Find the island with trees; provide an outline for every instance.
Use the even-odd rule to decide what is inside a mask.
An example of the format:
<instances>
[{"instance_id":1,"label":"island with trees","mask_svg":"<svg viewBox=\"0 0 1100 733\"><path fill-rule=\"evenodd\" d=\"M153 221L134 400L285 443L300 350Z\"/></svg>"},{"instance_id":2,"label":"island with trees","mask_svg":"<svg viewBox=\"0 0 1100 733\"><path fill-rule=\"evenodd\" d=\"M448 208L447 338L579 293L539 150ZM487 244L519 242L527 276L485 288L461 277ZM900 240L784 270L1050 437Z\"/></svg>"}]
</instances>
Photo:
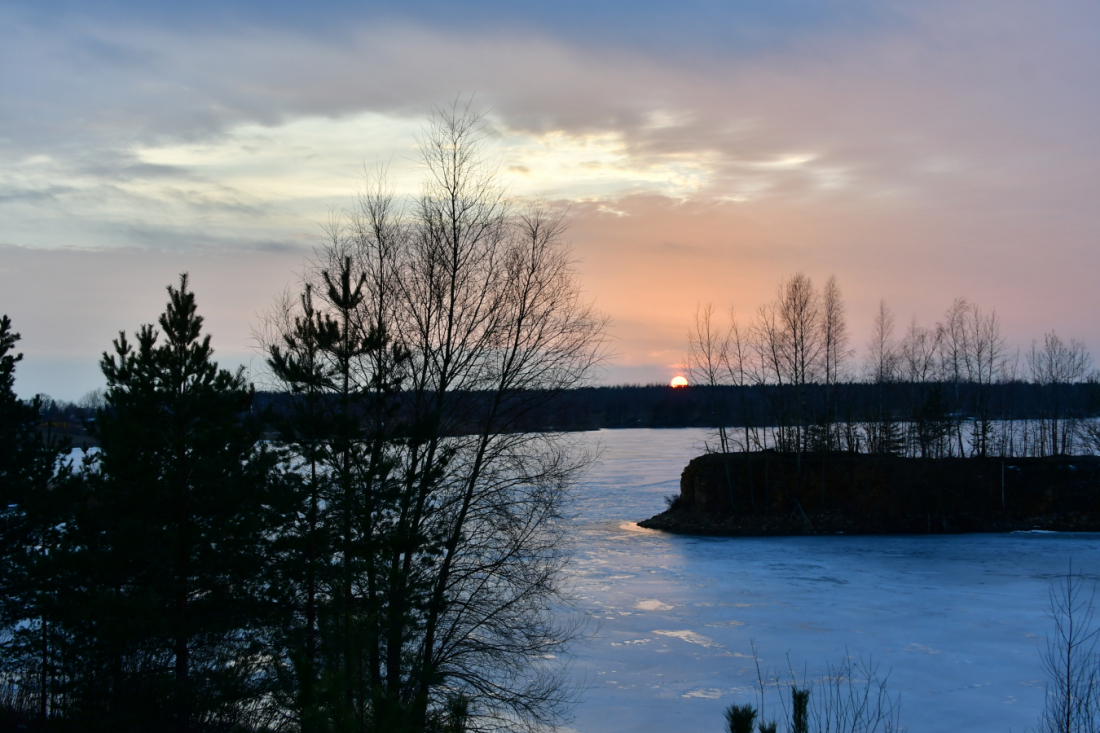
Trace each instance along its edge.
<instances>
[{"instance_id":1,"label":"island with trees","mask_svg":"<svg viewBox=\"0 0 1100 733\"><path fill-rule=\"evenodd\" d=\"M688 338L688 368L713 432L705 454L692 460L681 475L680 494L669 498L667 510L639 524L648 528L708 534L926 533L1031 530L1100 531L1100 427L1100 383L1085 345L1051 331L1024 351L1009 347L997 315L959 297L949 306L943 321L926 328L913 321L900 338L895 338L893 316L884 301L880 304L862 368L852 366L843 303L835 277L820 290L801 272L780 283L775 300L760 307L747 327L731 312L727 327L720 326L711 305L699 308Z\"/></svg>"}]
</instances>

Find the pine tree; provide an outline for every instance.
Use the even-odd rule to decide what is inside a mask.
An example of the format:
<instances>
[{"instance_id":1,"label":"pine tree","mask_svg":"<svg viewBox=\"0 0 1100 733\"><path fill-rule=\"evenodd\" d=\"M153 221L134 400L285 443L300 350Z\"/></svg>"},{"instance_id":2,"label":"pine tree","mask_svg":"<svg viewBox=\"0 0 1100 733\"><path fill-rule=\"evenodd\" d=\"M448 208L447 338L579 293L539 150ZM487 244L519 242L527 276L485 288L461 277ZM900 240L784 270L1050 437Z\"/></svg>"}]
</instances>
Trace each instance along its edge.
<instances>
[{"instance_id":1,"label":"pine tree","mask_svg":"<svg viewBox=\"0 0 1100 733\"><path fill-rule=\"evenodd\" d=\"M280 555L291 618L284 619L284 637L295 674L288 689L287 706L297 714L303 732L334 727L396 729L405 715L404 706L383 684L385 643L395 626L390 617L391 595L384 592L393 569L387 566L395 545L409 540L397 536L392 525L400 495L394 480L393 441L404 433L399 411L402 366L408 359L379 325L358 320L366 292L365 278L347 257L336 257L321 274L320 309L315 306L312 286L307 284L297 302L284 302L273 318L273 341L267 345L268 365L285 392L270 419L279 429L286 452L288 496Z\"/></svg>"},{"instance_id":2,"label":"pine tree","mask_svg":"<svg viewBox=\"0 0 1100 733\"><path fill-rule=\"evenodd\" d=\"M38 397L28 403L19 399L14 390L16 364L24 358L22 354L11 353L21 334L12 332L10 318L6 315L0 317L0 500L3 513L0 528L0 544L5 560L19 552L25 543L25 516L28 493L36 483L52 478L53 468L52 458L57 454L56 445L52 449L38 431L40 404ZM12 570L11 562L5 562L0 568L0 580L5 588L10 587L10 581L6 574Z\"/></svg>"},{"instance_id":3,"label":"pine tree","mask_svg":"<svg viewBox=\"0 0 1100 733\"><path fill-rule=\"evenodd\" d=\"M185 274L178 289L169 287L169 302L156 327L142 326L133 345L122 332L100 364L107 381L106 407L97 413L96 434L101 443L98 465L80 521L83 554L89 561L73 576L82 578L86 600L82 634L90 672L84 675L79 696L93 708L99 725L152 729L173 724L182 732L205 722L240 723L248 702L261 695L258 665L264 606L266 492L272 483L273 457L261 446L258 421L251 416L253 392L241 369L234 373L218 368Z\"/></svg>"},{"instance_id":4,"label":"pine tree","mask_svg":"<svg viewBox=\"0 0 1100 733\"><path fill-rule=\"evenodd\" d=\"M11 353L20 335L12 331L9 316L0 316L0 589L0 629L4 642L0 652L5 676L21 690L24 709L5 713L46 719L52 712L50 704L58 665L55 623L58 587L55 576L56 550L62 538L67 485L71 477L70 465L58 460L69 448L69 442L38 431L42 404L39 396L28 402L19 399L14 392L15 367L23 355Z\"/></svg>"},{"instance_id":5,"label":"pine tree","mask_svg":"<svg viewBox=\"0 0 1100 733\"><path fill-rule=\"evenodd\" d=\"M280 642L292 662L293 675L284 683L287 709L296 711L301 729L307 733L324 728L318 700L319 613L327 574L330 541L322 510L326 507L332 483L328 466L332 433L332 395L336 388L336 374L327 358L340 336L335 320L314 307L312 289L307 286L296 303L287 302L276 318L276 342L268 346L268 367L285 391L280 402L268 411L267 420L278 428L282 444L291 448L284 459L284 499L280 514L285 520L276 542L281 606L287 613L280 621Z\"/></svg>"}]
</instances>

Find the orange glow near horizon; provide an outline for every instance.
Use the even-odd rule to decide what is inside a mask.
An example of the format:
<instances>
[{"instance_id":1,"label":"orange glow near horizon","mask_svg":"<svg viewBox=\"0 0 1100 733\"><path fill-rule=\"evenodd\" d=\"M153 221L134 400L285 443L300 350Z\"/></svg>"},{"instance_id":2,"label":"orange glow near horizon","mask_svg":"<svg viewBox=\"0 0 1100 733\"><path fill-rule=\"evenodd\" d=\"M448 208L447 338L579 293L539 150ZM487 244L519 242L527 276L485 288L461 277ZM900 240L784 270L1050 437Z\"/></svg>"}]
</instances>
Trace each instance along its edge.
<instances>
[{"instance_id":1,"label":"orange glow near horizon","mask_svg":"<svg viewBox=\"0 0 1100 733\"><path fill-rule=\"evenodd\" d=\"M674 388L679 388L688 386L688 381L685 377L681 376L676 376L670 381L670 386Z\"/></svg>"}]
</instances>

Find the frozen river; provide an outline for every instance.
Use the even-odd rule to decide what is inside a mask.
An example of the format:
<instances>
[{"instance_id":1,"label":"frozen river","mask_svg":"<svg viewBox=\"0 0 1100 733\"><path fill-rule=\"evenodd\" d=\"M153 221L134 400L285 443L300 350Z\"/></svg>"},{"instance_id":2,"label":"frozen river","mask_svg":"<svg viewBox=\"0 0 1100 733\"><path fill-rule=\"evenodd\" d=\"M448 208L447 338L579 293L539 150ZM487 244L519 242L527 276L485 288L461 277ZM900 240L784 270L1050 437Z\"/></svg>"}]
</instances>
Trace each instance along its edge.
<instances>
[{"instance_id":1,"label":"frozen river","mask_svg":"<svg viewBox=\"0 0 1100 733\"><path fill-rule=\"evenodd\" d=\"M1039 533L914 537L701 538L668 535L633 526L664 508L664 495L678 493L679 474L688 460L702 452L705 430L607 430L582 436L581 441L602 446L602 456L578 488L577 550L571 573L582 610L591 616L596 635L578 650L575 674L590 684L571 727L582 733L626 731L721 731L723 709L732 702L753 702L756 675L749 642L754 640L763 664L786 669L788 656L794 669L811 677L847 655L873 658L889 676L889 691L902 694L902 724L911 731L1021 731L1034 726L1044 697L1039 648L1050 625L1046 612L1049 577L1066 571L1068 563L1092 576L1100 569L1100 535Z\"/></svg>"}]
</instances>

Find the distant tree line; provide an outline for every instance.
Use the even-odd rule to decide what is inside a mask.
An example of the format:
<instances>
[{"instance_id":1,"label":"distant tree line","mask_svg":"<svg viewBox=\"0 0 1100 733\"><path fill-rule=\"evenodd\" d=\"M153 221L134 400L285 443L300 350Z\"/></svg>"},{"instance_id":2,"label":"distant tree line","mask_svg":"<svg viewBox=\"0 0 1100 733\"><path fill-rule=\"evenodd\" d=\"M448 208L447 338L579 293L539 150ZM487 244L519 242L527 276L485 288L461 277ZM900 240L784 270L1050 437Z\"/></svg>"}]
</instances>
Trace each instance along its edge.
<instances>
[{"instance_id":1,"label":"distant tree line","mask_svg":"<svg viewBox=\"0 0 1100 733\"><path fill-rule=\"evenodd\" d=\"M760 429L778 424L771 408L778 400L778 385L761 385L671 388L665 384L640 385L587 386L556 393L516 421L516 430L531 432L568 431L633 428L715 428L724 421L729 428L732 406L743 404L749 424ZM1030 436L1037 433L1038 423L1048 408L1046 390L1041 384L1020 380L987 386L991 402L999 407L997 419L1036 422L1028 428ZM865 382L842 382L829 387L837 403L866 406L873 398L883 400L888 410L901 421L920 386L901 381L880 386ZM95 409L85 405L102 396L92 393L74 404L41 395L40 431L71 435L75 443L92 438L83 426L94 423ZM1061 386L1064 412L1074 425L1073 444L1075 450L1093 450L1088 422L1100 416L1100 385L1091 380ZM268 410L280 410L294 401L292 394L259 389L255 392L253 409L262 415ZM811 411L823 409L825 386L811 383L804 388ZM971 403L973 386L965 383L958 385L961 404ZM482 393L470 393L459 398L475 402L485 399ZM265 434L276 435L276 425L266 424ZM1023 436L1024 426L1016 425L1016 440ZM860 438L860 451L867 444ZM857 408L860 415L867 408Z\"/></svg>"},{"instance_id":2,"label":"distant tree line","mask_svg":"<svg viewBox=\"0 0 1100 733\"><path fill-rule=\"evenodd\" d=\"M797 454L839 451L926 457L975 456L1038 456L1093 452L1100 446L1096 423L1088 419L1098 412L1097 374L1086 346L1073 338L1066 342L1052 330L1022 353L1009 347L996 314L958 297L946 311L943 320L928 328L913 321L898 337L893 315L883 300L880 304L863 364L854 363L841 291L834 277L820 290L801 272L779 283L775 300L760 306L747 326L731 310L727 325L720 325L711 304L698 308L688 336L688 366L692 382L704 395L720 451L773 449Z\"/></svg>"},{"instance_id":3,"label":"distant tree line","mask_svg":"<svg viewBox=\"0 0 1100 733\"><path fill-rule=\"evenodd\" d=\"M1009 347L997 315L958 297L934 326L924 328L915 321L898 337L894 317L884 302L880 303L863 362L857 364L849 339L844 302L834 277L819 291L808 277L798 274L780 284L776 299L760 307L747 325L732 312L724 326L710 304L698 309L689 335L686 361L692 385L676 389L663 385L578 386L531 399L527 409L516 415L510 429L526 433L621 428L705 427L715 429L715 450L837 451L931 457L966 456L1039 456L1097 452L1100 435L1095 419L1100 413L1100 379L1085 344L1052 331L1023 351ZM43 428L80 435L80 422L92 419L103 395L94 391L75 404L42 399ZM283 410L297 399L290 391L258 391L255 408ZM492 391L456 390L452 395L473 415L492 395ZM412 409L412 397L399 393L392 396L395 410ZM456 423L447 427L457 435L475 428Z\"/></svg>"},{"instance_id":4,"label":"distant tree line","mask_svg":"<svg viewBox=\"0 0 1100 733\"><path fill-rule=\"evenodd\" d=\"M581 299L573 263L561 240L562 217L541 207L515 208L480 155L480 118L458 106L435 116L420 141L426 180L420 197L402 202L376 177L353 210L335 222L294 292L276 302L259 333L277 399L258 400L243 371L219 369L187 276L182 277L157 322L118 337L100 362L107 389L78 405L19 400L14 390L18 335L5 315L0 330L0 728L67 731L370 731L434 733L549 727L566 718L576 697L566 678L569 646L580 630L560 579L569 550L566 521L570 486L590 458L563 434L526 432L516 427L558 395L587 381L601 354L603 320ZM79 456L55 427L80 416L97 445Z\"/></svg>"}]
</instances>

